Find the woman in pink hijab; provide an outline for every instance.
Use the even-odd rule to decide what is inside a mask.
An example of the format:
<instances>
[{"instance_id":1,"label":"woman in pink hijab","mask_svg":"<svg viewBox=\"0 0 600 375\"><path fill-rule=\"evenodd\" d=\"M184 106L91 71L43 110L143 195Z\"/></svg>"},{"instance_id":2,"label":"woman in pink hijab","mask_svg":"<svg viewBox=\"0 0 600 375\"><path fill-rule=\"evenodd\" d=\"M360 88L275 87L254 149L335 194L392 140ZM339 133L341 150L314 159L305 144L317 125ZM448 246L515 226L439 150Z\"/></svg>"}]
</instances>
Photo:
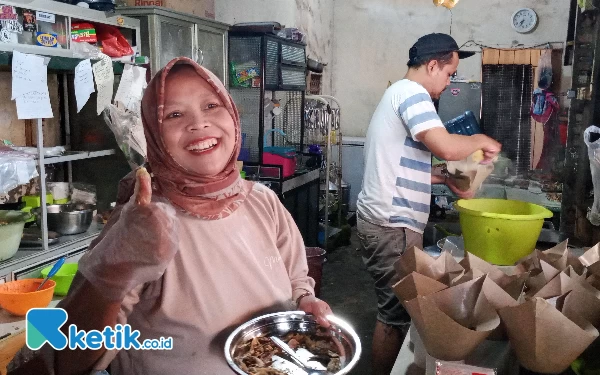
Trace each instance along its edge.
<instances>
[{"instance_id":1,"label":"woman in pink hijab","mask_svg":"<svg viewBox=\"0 0 600 375\"><path fill-rule=\"evenodd\" d=\"M134 350L109 351L69 350L54 352L51 366L57 374L76 374L105 369L110 364L111 375L126 374L232 374L223 356L225 338L236 326L260 314L297 308L315 314L322 325L328 325L325 317L332 312L328 305L314 296L314 281L308 276L305 250L301 235L292 218L271 190L241 179L236 164L240 148L240 121L235 105L220 81L211 73L188 58L176 58L160 71L149 84L142 101L142 115L147 140L149 173L143 168L125 178L120 187L119 205L99 238L95 240L80 262L78 274L68 295L59 305L69 313L69 319L63 328L75 323L80 330L101 330L106 326L126 323L141 333L140 340L173 337L173 349L160 351Z\"/></svg>"}]
</instances>

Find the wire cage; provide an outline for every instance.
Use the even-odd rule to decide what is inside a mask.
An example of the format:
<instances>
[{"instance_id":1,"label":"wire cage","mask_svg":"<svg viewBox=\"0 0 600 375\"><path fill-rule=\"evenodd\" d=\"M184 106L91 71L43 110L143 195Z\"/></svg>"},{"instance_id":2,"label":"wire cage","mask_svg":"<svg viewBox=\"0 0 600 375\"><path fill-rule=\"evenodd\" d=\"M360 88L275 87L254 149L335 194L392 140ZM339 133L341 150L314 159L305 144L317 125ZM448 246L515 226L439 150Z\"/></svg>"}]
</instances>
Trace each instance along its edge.
<instances>
[{"instance_id":1,"label":"wire cage","mask_svg":"<svg viewBox=\"0 0 600 375\"><path fill-rule=\"evenodd\" d=\"M524 174L529 171L531 164L531 144L532 146L530 109L532 98L534 71L532 65L483 65L482 100L482 118L483 132L502 143L504 152L509 159L513 161L516 174Z\"/></svg>"},{"instance_id":2,"label":"wire cage","mask_svg":"<svg viewBox=\"0 0 600 375\"><path fill-rule=\"evenodd\" d=\"M258 164L263 163L263 147L292 147L299 153L304 152L303 111L306 82L306 61L304 45L268 35L247 33L231 33L229 42L230 93L237 105L240 113L242 136L242 149L239 159L245 162ZM278 129L284 131L285 137L269 130Z\"/></svg>"}]
</instances>

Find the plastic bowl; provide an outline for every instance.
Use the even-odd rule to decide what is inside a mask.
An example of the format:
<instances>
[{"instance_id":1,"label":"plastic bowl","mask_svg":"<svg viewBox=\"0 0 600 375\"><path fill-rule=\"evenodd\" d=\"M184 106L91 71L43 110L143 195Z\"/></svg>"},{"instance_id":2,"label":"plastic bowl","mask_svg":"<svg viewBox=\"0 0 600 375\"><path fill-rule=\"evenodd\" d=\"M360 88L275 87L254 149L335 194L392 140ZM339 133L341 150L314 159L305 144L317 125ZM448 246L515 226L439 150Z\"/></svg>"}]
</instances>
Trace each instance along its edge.
<instances>
[{"instance_id":1,"label":"plastic bowl","mask_svg":"<svg viewBox=\"0 0 600 375\"><path fill-rule=\"evenodd\" d=\"M466 251L471 253L493 264L500 265L512 265L520 259L528 255L534 250L542 228L544 219L553 217L552 212L541 206L534 204L520 201L496 199L472 199L470 200L460 200L454 205L459 212L460 220Z\"/></svg>"},{"instance_id":2,"label":"plastic bowl","mask_svg":"<svg viewBox=\"0 0 600 375\"><path fill-rule=\"evenodd\" d=\"M0 285L0 306L11 314L24 317L31 308L43 308L48 306L52 299L54 290L56 283L52 280L48 280L44 285L40 291L35 291L44 279L23 279L6 283Z\"/></svg>"},{"instance_id":3,"label":"plastic bowl","mask_svg":"<svg viewBox=\"0 0 600 375\"><path fill-rule=\"evenodd\" d=\"M68 292L75 275L78 270L78 263L67 263L63 265L51 279L56 282L56 286L54 292L55 295L63 296L67 295ZM46 278L52 267L52 266L45 268L41 271L42 278Z\"/></svg>"},{"instance_id":4,"label":"plastic bowl","mask_svg":"<svg viewBox=\"0 0 600 375\"><path fill-rule=\"evenodd\" d=\"M18 250L21 240L25 223L31 216L29 213L18 211L12 211L0 210L0 262L9 259L15 255Z\"/></svg>"}]
</instances>

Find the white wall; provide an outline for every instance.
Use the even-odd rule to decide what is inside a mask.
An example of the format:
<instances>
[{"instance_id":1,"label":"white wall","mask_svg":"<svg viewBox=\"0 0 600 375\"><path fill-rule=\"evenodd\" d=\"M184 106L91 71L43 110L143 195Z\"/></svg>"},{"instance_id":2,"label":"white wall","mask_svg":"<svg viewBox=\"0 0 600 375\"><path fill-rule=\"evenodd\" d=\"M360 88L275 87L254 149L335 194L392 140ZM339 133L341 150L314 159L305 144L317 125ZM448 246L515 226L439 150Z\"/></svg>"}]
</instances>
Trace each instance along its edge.
<instances>
[{"instance_id":1,"label":"white wall","mask_svg":"<svg viewBox=\"0 0 600 375\"><path fill-rule=\"evenodd\" d=\"M335 0L334 21L334 37L333 94L342 101L344 135L349 136L365 136L371 116L389 82L395 82L405 75L409 48L420 36L433 32L451 33L460 45L472 39L481 44L508 48L520 44L528 46L549 42L563 42L566 38L570 0L461 0L451 12L443 7L436 8L430 0ZM526 35L517 33L511 28L510 21L512 14L521 7L532 7L538 14L540 21L536 31ZM469 79L480 80L481 70L481 56L477 55L461 62L458 71L459 76ZM471 50L480 50L475 47Z\"/></svg>"}]
</instances>

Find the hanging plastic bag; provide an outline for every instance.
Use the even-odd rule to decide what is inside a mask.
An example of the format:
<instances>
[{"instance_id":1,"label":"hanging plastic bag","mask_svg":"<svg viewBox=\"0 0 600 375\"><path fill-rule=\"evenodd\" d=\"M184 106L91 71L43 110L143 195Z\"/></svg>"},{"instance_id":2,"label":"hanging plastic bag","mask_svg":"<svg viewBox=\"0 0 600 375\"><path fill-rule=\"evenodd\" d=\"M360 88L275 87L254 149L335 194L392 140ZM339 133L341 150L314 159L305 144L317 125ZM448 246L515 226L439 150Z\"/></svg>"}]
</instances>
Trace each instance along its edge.
<instances>
[{"instance_id":1,"label":"hanging plastic bag","mask_svg":"<svg viewBox=\"0 0 600 375\"><path fill-rule=\"evenodd\" d=\"M98 40L101 42L103 53L111 57L121 57L135 54L129 43L116 27L108 25L96 24L96 31Z\"/></svg>"},{"instance_id":2,"label":"hanging plastic bag","mask_svg":"<svg viewBox=\"0 0 600 375\"><path fill-rule=\"evenodd\" d=\"M110 103L103 112L104 120L112 131L115 136L117 143L125 155L133 171L143 165L145 161L147 149L145 136L142 121L139 115L122 107L118 107Z\"/></svg>"},{"instance_id":3,"label":"hanging plastic bag","mask_svg":"<svg viewBox=\"0 0 600 375\"><path fill-rule=\"evenodd\" d=\"M593 185L594 199L593 205L587 215L587 217L591 224L595 226L600 226L600 127L594 126L590 126L585 131L584 136L584 140L587 146Z\"/></svg>"},{"instance_id":4,"label":"hanging plastic bag","mask_svg":"<svg viewBox=\"0 0 600 375\"><path fill-rule=\"evenodd\" d=\"M8 147L0 145L0 194L4 194L20 185L27 184L31 179L39 176L36 168L37 164L34 156L18 151L13 150Z\"/></svg>"},{"instance_id":5,"label":"hanging plastic bag","mask_svg":"<svg viewBox=\"0 0 600 375\"><path fill-rule=\"evenodd\" d=\"M558 111L560 107L558 101L553 93L549 91L543 90L538 88L534 90L532 98L532 103L530 112L533 119L537 122L539 122L545 125L548 121L554 112Z\"/></svg>"},{"instance_id":6,"label":"hanging plastic bag","mask_svg":"<svg viewBox=\"0 0 600 375\"><path fill-rule=\"evenodd\" d=\"M553 74L552 61L552 50L547 49L542 51L538 67L539 76L538 77L538 87L543 90L549 89L552 83Z\"/></svg>"}]
</instances>

